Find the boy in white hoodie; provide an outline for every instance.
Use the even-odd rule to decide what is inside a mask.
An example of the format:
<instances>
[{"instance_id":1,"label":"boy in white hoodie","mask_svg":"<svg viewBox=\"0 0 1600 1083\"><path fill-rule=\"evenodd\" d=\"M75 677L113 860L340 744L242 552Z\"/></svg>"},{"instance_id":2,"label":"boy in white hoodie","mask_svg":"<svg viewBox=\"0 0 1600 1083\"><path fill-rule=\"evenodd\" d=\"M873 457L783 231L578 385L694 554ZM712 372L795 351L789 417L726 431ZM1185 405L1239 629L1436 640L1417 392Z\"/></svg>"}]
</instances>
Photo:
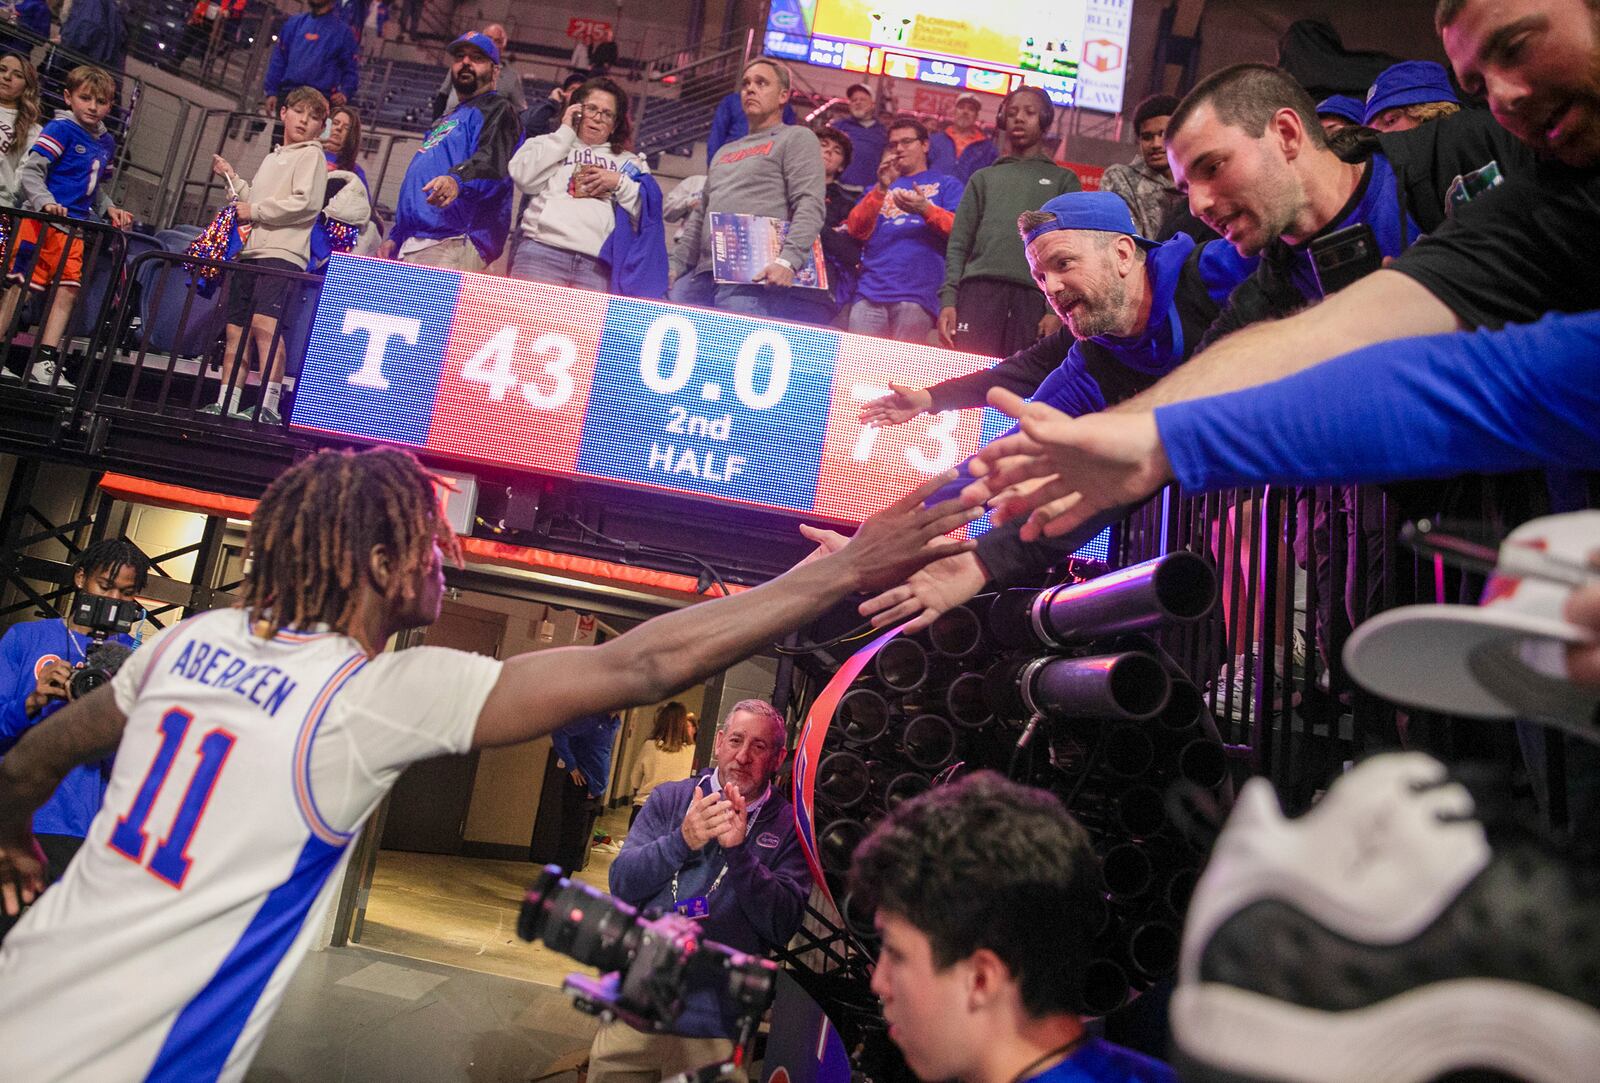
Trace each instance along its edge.
<instances>
[{"instance_id":1,"label":"boy in white hoodie","mask_svg":"<svg viewBox=\"0 0 1600 1083\"><path fill-rule=\"evenodd\" d=\"M330 108L325 97L313 88L299 87L289 93L279 111L285 141L265 159L252 182L245 183L225 159L214 155L213 171L227 180L236 200L236 211L241 230L250 230L236 259L250 262L252 267L304 272L308 265L312 229L324 206L328 173L320 136ZM235 274L228 286L228 320L218 399L200 412L251 418L241 407L244 377L236 372L242 360L248 365L246 352L252 343L264 378L259 419L264 424L282 424L278 411L287 352L277 340L277 327L288 295L300 285L297 280L275 275ZM249 344L244 341L246 321L249 325Z\"/></svg>"}]
</instances>

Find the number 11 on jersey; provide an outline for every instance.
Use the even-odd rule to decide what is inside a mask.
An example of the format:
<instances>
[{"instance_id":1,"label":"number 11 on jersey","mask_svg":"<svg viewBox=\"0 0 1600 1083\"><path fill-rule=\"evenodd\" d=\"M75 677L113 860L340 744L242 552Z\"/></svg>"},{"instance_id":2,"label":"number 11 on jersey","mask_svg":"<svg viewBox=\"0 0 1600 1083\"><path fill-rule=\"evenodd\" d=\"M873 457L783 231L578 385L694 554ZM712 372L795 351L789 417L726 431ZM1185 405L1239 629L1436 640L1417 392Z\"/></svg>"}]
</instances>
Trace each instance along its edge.
<instances>
[{"instance_id":1,"label":"number 11 on jersey","mask_svg":"<svg viewBox=\"0 0 1600 1083\"><path fill-rule=\"evenodd\" d=\"M161 742L130 809L118 819L107 845L175 888L181 888L191 864L187 851L236 738L223 728L212 729L200 739L198 751L199 763L189 780L183 798L165 836L159 842L146 865L143 854L149 839L145 826L195 718L188 711L174 707L165 714L160 723Z\"/></svg>"}]
</instances>

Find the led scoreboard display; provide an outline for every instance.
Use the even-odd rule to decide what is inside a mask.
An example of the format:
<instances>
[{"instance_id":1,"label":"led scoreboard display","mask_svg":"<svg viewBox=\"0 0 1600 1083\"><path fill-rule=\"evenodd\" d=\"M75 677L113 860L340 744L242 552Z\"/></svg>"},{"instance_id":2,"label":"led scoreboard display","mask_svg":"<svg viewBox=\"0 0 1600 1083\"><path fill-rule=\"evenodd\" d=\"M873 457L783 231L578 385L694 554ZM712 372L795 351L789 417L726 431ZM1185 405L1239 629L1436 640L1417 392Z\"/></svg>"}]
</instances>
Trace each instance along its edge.
<instances>
[{"instance_id":1,"label":"led scoreboard display","mask_svg":"<svg viewBox=\"0 0 1600 1083\"><path fill-rule=\"evenodd\" d=\"M401 445L472 461L617 482L856 523L924 480L955 465L1009 427L1010 419L992 410L944 413L882 430L859 422L860 405L887 392L888 381L924 386L989 366L992 359L817 328L476 274L340 255L329 265L290 419L297 428Z\"/></svg>"}]
</instances>

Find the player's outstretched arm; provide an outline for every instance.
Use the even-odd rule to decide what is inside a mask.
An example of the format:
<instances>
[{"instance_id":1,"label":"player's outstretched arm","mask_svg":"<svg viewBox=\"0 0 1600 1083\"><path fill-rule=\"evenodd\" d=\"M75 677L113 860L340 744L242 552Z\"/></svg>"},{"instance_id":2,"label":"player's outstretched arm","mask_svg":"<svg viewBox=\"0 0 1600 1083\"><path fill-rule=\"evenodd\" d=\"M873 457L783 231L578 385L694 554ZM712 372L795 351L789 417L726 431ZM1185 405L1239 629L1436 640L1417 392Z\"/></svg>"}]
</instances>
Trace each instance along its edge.
<instances>
[{"instance_id":1,"label":"player's outstretched arm","mask_svg":"<svg viewBox=\"0 0 1600 1083\"><path fill-rule=\"evenodd\" d=\"M880 590L903 581L931 562L972 549L972 543L950 541L941 537L981 514L958 499L926 508L922 501L956 476L952 471L931 480L867 520L845 547L819 559L808 559L776 579L745 592L656 617L604 645L532 652L508 660L478 719L474 742L478 747L516 743L544 735L583 714L656 702L742 659L791 630L804 625L853 592Z\"/></svg>"},{"instance_id":2,"label":"player's outstretched arm","mask_svg":"<svg viewBox=\"0 0 1600 1083\"><path fill-rule=\"evenodd\" d=\"M0 907L6 914L17 914L20 904L31 902L44 887L43 863L31 831L32 814L53 794L64 777L75 767L106 758L116 750L127 719L117 705L112 688L107 685L74 702L29 730L0 762Z\"/></svg>"}]
</instances>

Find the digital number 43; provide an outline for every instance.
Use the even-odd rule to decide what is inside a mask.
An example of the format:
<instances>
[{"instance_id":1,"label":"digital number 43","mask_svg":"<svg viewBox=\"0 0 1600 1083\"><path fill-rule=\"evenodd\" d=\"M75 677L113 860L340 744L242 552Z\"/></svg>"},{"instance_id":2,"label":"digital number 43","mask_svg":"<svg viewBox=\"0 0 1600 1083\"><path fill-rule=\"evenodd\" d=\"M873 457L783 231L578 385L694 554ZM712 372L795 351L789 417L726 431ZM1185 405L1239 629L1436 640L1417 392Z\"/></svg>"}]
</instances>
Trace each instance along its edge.
<instances>
[{"instance_id":1,"label":"digital number 43","mask_svg":"<svg viewBox=\"0 0 1600 1083\"><path fill-rule=\"evenodd\" d=\"M461 376L463 380L485 386L491 401L502 402L510 389L519 387L523 398L531 408L556 411L571 400L576 385L569 371L578 358L576 345L571 338L552 331L540 334L528 343L528 354L534 362L542 367L542 375L553 384L547 391L532 378L523 379L515 369L519 343L518 327L506 326L487 341L462 365Z\"/></svg>"},{"instance_id":2,"label":"digital number 43","mask_svg":"<svg viewBox=\"0 0 1600 1083\"><path fill-rule=\"evenodd\" d=\"M909 446L903 449L905 461L914 469L929 476L939 474L953 467L961 459L961 450L953 436L961 418L958 412L951 411L934 415L924 438L933 445L931 453L918 446ZM852 460L865 462L871 459L880 430L877 426L863 425L852 451ZM852 388L852 399L862 404L890 393L887 387L856 383Z\"/></svg>"}]
</instances>

